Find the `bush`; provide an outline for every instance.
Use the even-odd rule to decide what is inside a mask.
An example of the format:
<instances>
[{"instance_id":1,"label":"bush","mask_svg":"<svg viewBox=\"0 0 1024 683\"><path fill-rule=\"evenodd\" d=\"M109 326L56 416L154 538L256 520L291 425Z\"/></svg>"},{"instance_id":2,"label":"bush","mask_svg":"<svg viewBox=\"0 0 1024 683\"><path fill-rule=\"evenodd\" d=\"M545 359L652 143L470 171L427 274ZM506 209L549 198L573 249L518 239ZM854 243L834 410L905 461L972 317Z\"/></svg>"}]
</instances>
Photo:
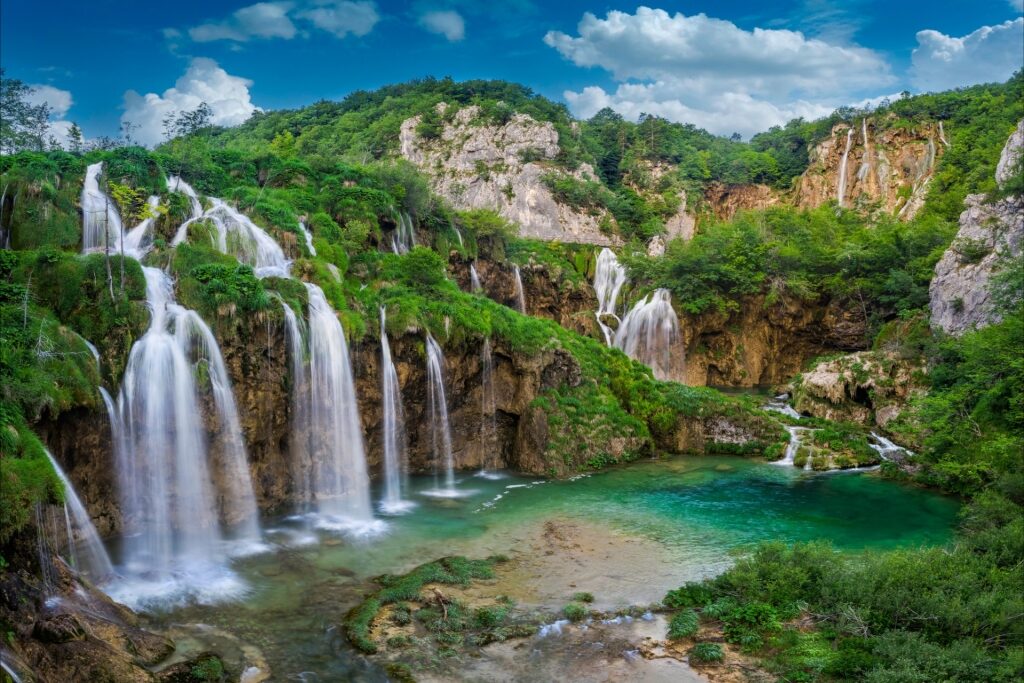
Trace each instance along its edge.
<instances>
[{"instance_id":1,"label":"bush","mask_svg":"<svg viewBox=\"0 0 1024 683\"><path fill-rule=\"evenodd\" d=\"M689 657L693 660L698 662L707 663L722 662L724 655L721 645L714 643L699 643L689 650Z\"/></svg>"},{"instance_id":2,"label":"bush","mask_svg":"<svg viewBox=\"0 0 1024 683\"><path fill-rule=\"evenodd\" d=\"M583 620L588 616L589 612L585 605L577 602L573 602L565 606L562 611L564 616L572 622L578 622Z\"/></svg>"},{"instance_id":3,"label":"bush","mask_svg":"<svg viewBox=\"0 0 1024 683\"><path fill-rule=\"evenodd\" d=\"M699 619L697 613L693 610L685 610L674 615L670 621L668 631L668 638L675 639L689 638L693 636L697 633L699 626Z\"/></svg>"}]
</instances>

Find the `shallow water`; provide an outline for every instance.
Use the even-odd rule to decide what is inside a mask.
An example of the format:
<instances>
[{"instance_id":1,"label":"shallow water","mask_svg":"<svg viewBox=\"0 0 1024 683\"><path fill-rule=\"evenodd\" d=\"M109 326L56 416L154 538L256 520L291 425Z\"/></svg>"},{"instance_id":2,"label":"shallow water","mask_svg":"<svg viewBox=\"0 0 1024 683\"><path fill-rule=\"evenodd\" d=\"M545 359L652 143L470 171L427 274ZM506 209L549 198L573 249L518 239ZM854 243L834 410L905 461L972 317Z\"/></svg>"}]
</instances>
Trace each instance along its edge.
<instances>
[{"instance_id":1,"label":"shallow water","mask_svg":"<svg viewBox=\"0 0 1024 683\"><path fill-rule=\"evenodd\" d=\"M598 589L623 594L598 596L610 604L645 603L683 582L723 571L737 553L760 541L829 539L838 548L850 551L943 543L950 539L959 504L954 499L884 480L871 473L813 473L733 458L706 458L645 462L564 482L509 476L498 480L465 475L456 484L467 495L460 498L431 498L420 493L438 486L433 477L412 478L410 496L417 506L408 514L388 518L385 533L361 539L341 538L313 529L301 518L266 520L267 538L277 549L265 554L236 560L235 569L250 588L245 601L186 607L151 616L154 627L201 623L225 632L260 651L273 672L271 680L384 680L374 665L351 651L340 629L345 614L369 589L368 578L385 572L398 573L450 553L477 556L526 552L522 540L547 520L561 518L607 531L608 536L635 538L637 543L599 567L591 567L591 575L620 573ZM571 589L556 603L535 605L554 610L570 596ZM595 545L594 534L578 540L584 545ZM239 652L234 664L252 660Z\"/></svg>"}]
</instances>

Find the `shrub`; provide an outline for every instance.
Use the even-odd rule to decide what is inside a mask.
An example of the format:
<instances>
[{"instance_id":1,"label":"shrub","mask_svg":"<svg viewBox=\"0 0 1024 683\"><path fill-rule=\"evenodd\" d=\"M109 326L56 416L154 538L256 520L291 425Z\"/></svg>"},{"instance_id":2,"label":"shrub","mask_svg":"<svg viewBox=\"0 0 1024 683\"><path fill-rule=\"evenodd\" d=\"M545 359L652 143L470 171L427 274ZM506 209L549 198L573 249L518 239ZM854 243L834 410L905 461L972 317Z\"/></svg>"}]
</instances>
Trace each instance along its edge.
<instances>
[{"instance_id":1,"label":"shrub","mask_svg":"<svg viewBox=\"0 0 1024 683\"><path fill-rule=\"evenodd\" d=\"M565 606L562 611L566 618L573 622L578 622L583 620L588 616L589 612L586 606L580 603L574 602Z\"/></svg>"},{"instance_id":2,"label":"shrub","mask_svg":"<svg viewBox=\"0 0 1024 683\"><path fill-rule=\"evenodd\" d=\"M699 643L689 650L690 658L698 662L710 663L715 662L720 662L724 659L724 654L721 646L716 643Z\"/></svg>"},{"instance_id":3,"label":"shrub","mask_svg":"<svg viewBox=\"0 0 1024 683\"><path fill-rule=\"evenodd\" d=\"M697 614L693 609L682 611L674 615L669 623L668 636L671 639L676 639L689 638L693 636L697 633L699 626L699 619Z\"/></svg>"}]
</instances>

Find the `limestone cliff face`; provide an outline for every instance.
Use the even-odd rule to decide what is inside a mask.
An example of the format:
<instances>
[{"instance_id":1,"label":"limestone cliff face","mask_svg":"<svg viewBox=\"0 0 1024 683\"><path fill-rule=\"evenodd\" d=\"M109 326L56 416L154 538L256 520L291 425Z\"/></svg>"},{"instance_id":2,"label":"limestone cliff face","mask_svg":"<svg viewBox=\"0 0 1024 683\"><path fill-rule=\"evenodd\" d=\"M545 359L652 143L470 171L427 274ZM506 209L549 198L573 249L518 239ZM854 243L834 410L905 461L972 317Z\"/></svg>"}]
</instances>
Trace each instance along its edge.
<instances>
[{"instance_id":1,"label":"limestone cliff face","mask_svg":"<svg viewBox=\"0 0 1024 683\"><path fill-rule=\"evenodd\" d=\"M732 219L739 210L763 210L780 203L781 197L775 190L763 184L741 185L728 185L717 182L712 182L705 189L704 198L712 215L719 220L727 221Z\"/></svg>"},{"instance_id":2,"label":"limestone cliff face","mask_svg":"<svg viewBox=\"0 0 1024 683\"><path fill-rule=\"evenodd\" d=\"M430 179L435 191L460 209L486 208L494 210L520 226L520 236L539 239L611 245L615 240L599 230L601 216L589 213L558 203L541 178L547 173L566 173L548 163L558 155L558 135L552 123L541 123L526 115L516 114L504 125L481 125L478 119L480 111L475 105L460 109L444 127L439 138L427 141L416 133L421 117L413 117L403 122L400 133L400 154L419 167ZM574 175L581 179L596 180L591 168L584 163Z\"/></svg>"},{"instance_id":3,"label":"limestone cliff face","mask_svg":"<svg viewBox=\"0 0 1024 683\"><path fill-rule=\"evenodd\" d=\"M994 322L999 318L992 310L989 286L992 277L1006 259L1020 256L1024 247L1024 197L1010 197L990 203L984 195L970 195L965 199L966 209L960 216L957 236L938 263L929 289L932 326L954 335ZM1004 148L997 168L996 179L1001 186L1008 181L1024 153L1024 120L1022 120Z\"/></svg>"},{"instance_id":4,"label":"limestone cliff face","mask_svg":"<svg viewBox=\"0 0 1024 683\"><path fill-rule=\"evenodd\" d=\"M947 145L943 124L920 123L910 127L895 126L889 118L877 119L869 117L854 125L841 123L834 126L830 136L818 144L811 152L810 166L799 179L792 202L800 208L814 208L836 199L843 207L870 210L874 209L909 220L921 209L937 160L943 153Z\"/></svg>"}]
</instances>

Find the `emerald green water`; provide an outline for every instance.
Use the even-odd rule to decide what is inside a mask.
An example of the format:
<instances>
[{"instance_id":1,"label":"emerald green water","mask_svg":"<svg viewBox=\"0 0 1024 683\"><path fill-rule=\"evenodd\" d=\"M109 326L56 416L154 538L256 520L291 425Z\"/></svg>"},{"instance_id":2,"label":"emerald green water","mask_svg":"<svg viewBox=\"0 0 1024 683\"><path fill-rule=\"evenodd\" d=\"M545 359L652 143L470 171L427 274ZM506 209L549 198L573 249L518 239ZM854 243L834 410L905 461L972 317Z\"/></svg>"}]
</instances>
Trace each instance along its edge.
<instances>
[{"instance_id":1,"label":"emerald green water","mask_svg":"<svg viewBox=\"0 0 1024 683\"><path fill-rule=\"evenodd\" d=\"M209 606L192 606L152 616L156 626L202 622L260 649L277 681L308 673L298 680L379 680L375 666L350 652L337 625L368 589L367 578L386 572L398 573L443 555L513 553L524 532L551 518L574 520L656 543L666 570L654 575L661 586L643 586L658 595L686 581L718 573L730 565L735 555L764 540L800 541L824 538L845 551L940 544L950 540L958 509L956 500L878 478L872 473L812 473L734 458L683 458L641 463L569 481L546 481L512 476L493 481L465 475L458 487L476 492L462 499L432 499L414 493L434 486L433 478L412 479L416 508L405 516L389 518L385 534L357 541L306 530L301 520L287 519L266 522L269 540L279 545L274 552L238 561L236 567L252 589L246 601ZM623 557L624 567L644 562L644 557ZM617 601L628 605L631 596L622 594Z\"/></svg>"}]
</instances>

